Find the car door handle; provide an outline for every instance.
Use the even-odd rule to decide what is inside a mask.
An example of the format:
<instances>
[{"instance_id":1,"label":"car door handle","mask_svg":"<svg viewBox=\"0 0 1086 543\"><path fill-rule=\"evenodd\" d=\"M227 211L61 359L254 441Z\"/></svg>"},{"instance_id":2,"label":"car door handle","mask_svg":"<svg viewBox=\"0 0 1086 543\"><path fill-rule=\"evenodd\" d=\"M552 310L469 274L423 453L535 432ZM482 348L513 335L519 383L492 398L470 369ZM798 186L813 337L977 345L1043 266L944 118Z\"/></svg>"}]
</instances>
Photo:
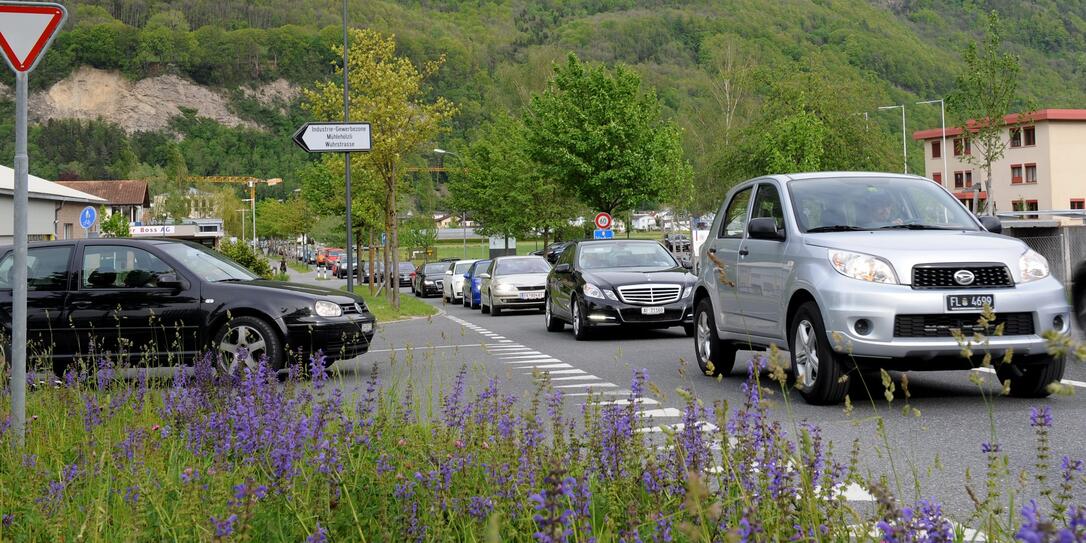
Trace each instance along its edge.
<instances>
[{"instance_id":1,"label":"car door handle","mask_svg":"<svg viewBox=\"0 0 1086 543\"><path fill-rule=\"evenodd\" d=\"M749 250L745 247L744 247L739 250L738 255L741 256L745 256L749 254Z\"/></svg>"},{"instance_id":2,"label":"car door handle","mask_svg":"<svg viewBox=\"0 0 1086 543\"><path fill-rule=\"evenodd\" d=\"M717 253L716 252L716 248L714 247L708 249L708 253L713 254Z\"/></svg>"},{"instance_id":3,"label":"car door handle","mask_svg":"<svg viewBox=\"0 0 1086 543\"><path fill-rule=\"evenodd\" d=\"M88 300L76 300L71 302L71 305L77 307L87 307L91 305L92 305L92 301Z\"/></svg>"}]
</instances>

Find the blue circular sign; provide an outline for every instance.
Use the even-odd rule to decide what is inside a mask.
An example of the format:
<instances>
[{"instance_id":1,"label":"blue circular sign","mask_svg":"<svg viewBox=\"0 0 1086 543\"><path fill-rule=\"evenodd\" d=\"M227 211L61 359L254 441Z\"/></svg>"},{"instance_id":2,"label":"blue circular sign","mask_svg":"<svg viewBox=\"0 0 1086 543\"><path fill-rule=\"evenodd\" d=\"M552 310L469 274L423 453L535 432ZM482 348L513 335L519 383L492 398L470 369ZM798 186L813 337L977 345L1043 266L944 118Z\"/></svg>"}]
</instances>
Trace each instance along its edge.
<instances>
[{"instance_id":1,"label":"blue circular sign","mask_svg":"<svg viewBox=\"0 0 1086 543\"><path fill-rule=\"evenodd\" d=\"M87 229L91 228L95 223L97 216L97 212L95 208L87 205L81 212L79 221L82 228Z\"/></svg>"}]
</instances>

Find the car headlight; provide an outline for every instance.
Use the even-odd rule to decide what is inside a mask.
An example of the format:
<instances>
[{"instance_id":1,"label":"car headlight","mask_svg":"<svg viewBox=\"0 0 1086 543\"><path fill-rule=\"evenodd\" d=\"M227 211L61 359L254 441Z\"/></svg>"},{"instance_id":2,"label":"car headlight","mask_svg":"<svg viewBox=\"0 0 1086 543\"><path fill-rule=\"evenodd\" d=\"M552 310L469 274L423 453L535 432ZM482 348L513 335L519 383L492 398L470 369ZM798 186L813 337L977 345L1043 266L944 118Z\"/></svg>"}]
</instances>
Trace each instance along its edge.
<instances>
[{"instance_id":1,"label":"car headlight","mask_svg":"<svg viewBox=\"0 0 1086 543\"><path fill-rule=\"evenodd\" d=\"M496 283L494 286L494 290L501 295L508 295L517 293L517 289L514 285L506 283Z\"/></svg>"},{"instance_id":2,"label":"car headlight","mask_svg":"<svg viewBox=\"0 0 1086 543\"><path fill-rule=\"evenodd\" d=\"M693 291L693 286L686 286L684 290L682 296L683 299L689 298L691 295Z\"/></svg>"},{"instance_id":3,"label":"car headlight","mask_svg":"<svg viewBox=\"0 0 1086 543\"><path fill-rule=\"evenodd\" d=\"M1019 265L1021 280L1024 283L1045 278L1051 273L1046 258L1030 248L1019 258Z\"/></svg>"},{"instance_id":4,"label":"car headlight","mask_svg":"<svg viewBox=\"0 0 1086 543\"><path fill-rule=\"evenodd\" d=\"M894 271L888 262L875 256L845 251L831 250L829 254L829 259L833 267L841 274L855 279L872 282L890 284L899 284Z\"/></svg>"},{"instance_id":5,"label":"car headlight","mask_svg":"<svg viewBox=\"0 0 1086 543\"><path fill-rule=\"evenodd\" d=\"M586 283L582 287L584 295L591 298L604 299L605 297L604 292L598 287L592 283Z\"/></svg>"},{"instance_id":6,"label":"car headlight","mask_svg":"<svg viewBox=\"0 0 1086 543\"><path fill-rule=\"evenodd\" d=\"M318 316L327 317L338 317L342 315L342 309L338 304L328 301L317 301L314 305L315 312Z\"/></svg>"},{"instance_id":7,"label":"car headlight","mask_svg":"<svg viewBox=\"0 0 1086 543\"><path fill-rule=\"evenodd\" d=\"M430 286L434 285L434 281L428 280L424 280L424 285L426 286Z\"/></svg>"}]
</instances>

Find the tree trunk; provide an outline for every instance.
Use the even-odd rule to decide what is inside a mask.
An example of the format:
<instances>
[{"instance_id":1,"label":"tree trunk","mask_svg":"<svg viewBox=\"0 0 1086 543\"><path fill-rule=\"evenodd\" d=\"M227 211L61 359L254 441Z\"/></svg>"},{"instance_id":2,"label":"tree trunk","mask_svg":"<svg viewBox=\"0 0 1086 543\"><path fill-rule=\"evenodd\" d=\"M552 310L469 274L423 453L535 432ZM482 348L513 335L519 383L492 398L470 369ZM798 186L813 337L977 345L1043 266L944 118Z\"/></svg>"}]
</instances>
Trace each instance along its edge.
<instances>
[{"instance_id":1,"label":"tree trunk","mask_svg":"<svg viewBox=\"0 0 1086 543\"><path fill-rule=\"evenodd\" d=\"M392 222L390 236L390 250L394 268L397 272L396 281L396 286L392 291L392 307L397 310L400 308L400 301L398 281L399 248L398 233L398 223L396 215L396 173L393 167L389 189L389 205L391 221Z\"/></svg>"},{"instance_id":2,"label":"tree trunk","mask_svg":"<svg viewBox=\"0 0 1086 543\"><path fill-rule=\"evenodd\" d=\"M986 172L985 189L987 194L986 205L986 212L990 215L994 216L997 211L992 191L992 166L990 162L986 166Z\"/></svg>"},{"instance_id":3,"label":"tree trunk","mask_svg":"<svg viewBox=\"0 0 1086 543\"><path fill-rule=\"evenodd\" d=\"M369 233L369 253L368 280L367 284L369 288L369 292L371 297L375 294L374 275L375 253L374 240L374 233L372 228Z\"/></svg>"}]
</instances>

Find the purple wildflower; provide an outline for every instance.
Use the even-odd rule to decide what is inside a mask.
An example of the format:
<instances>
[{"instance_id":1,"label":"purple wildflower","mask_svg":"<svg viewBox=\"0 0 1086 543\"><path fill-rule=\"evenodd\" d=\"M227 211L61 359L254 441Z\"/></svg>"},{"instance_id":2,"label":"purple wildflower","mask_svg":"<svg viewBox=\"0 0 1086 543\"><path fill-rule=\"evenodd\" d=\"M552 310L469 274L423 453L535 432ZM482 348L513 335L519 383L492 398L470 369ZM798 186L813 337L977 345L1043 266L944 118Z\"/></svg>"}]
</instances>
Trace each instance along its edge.
<instances>
[{"instance_id":1,"label":"purple wildflower","mask_svg":"<svg viewBox=\"0 0 1086 543\"><path fill-rule=\"evenodd\" d=\"M12 513L8 513L0 517L0 523L4 528L8 528L12 526L14 520L14 516Z\"/></svg>"},{"instance_id":2,"label":"purple wildflower","mask_svg":"<svg viewBox=\"0 0 1086 543\"><path fill-rule=\"evenodd\" d=\"M488 517L494 506L492 498L480 496L472 496L469 502L468 511L469 515L476 519L481 521L486 519Z\"/></svg>"},{"instance_id":3,"label":"purple wildflower","mask_svg":"<svg viewBox=\"0 0 1086 543\"><path fill-rule=\"evenodd\" d=\"M1046 428L1051 427L1052 423L1052 418L1051 407L1046 405L1040 408L1034 407L1031 408L1030 422L1031 426Z\"/></svg>"},{"instance_id":4,"label":"purple wildflower","mask_svg":"<svg viewBox=\"0 0 1086 543\"><path fill-rule=\"evenodd\" d=\"M981 453L998 453L1002 451L1001 446L997 443L992 443L986 442L981 444Z\"/></svg>"},{"instance_id":5,"label":"purple wildflower","mask_svg":"<svg viewBox=\"0 0 1086 543\"><path fill-rule=\"evenodd\" d=\"M307 537L306 543L327 543L328 539L327 534L327 530L321 526L317 521L314 532Z\"/></svg>"},{"instance_id":6,"label":"purple wildflower","mask_svg":"<svg viewBox=\"0 0 1086 543\"><path fill-rule=\"evenodd\" d=\"M215 531L215 537L220 538L229 537L233 532L235 523L237 519L237 514L231 514L230 516L221 521L214 517L210 517L210 521Z\"/></svg>"}]
</instances>

